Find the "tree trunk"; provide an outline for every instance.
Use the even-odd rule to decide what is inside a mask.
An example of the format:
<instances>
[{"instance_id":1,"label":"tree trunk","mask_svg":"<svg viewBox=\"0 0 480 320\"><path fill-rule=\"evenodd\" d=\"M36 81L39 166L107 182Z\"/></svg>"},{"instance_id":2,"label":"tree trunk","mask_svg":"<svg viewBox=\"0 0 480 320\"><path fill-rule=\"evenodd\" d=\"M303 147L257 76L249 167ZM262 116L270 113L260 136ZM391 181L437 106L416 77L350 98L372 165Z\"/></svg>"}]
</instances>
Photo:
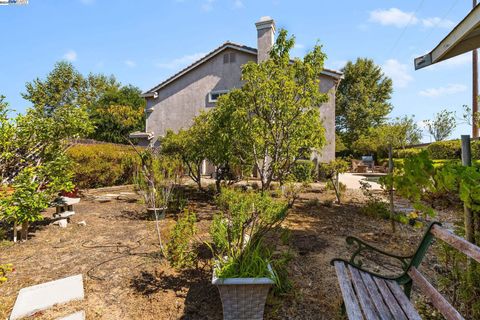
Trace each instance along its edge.
<instances>
[{"instance_id":1,"label":"tree trunk","mask_svg":"<svg viewBox=\"0 0 480 320\"><path fill-rule=\"evenodd\" d=\"M13 241L14 243L17 242L17 233L18 233L17 229L18 225L17 227L17 223L15 220L13 227Z\"/></svg>"},{"instance_id":2,"label":"tree trunk","mask_svg":"<svg viewBox=\"0 0 480 320\"><path fill-rule=\"evenodd\" d=\"M21 240L24 241L28 240L28 234L29 222L26 221L22 223L21 236Z\"/></svg>"}]
</instances>

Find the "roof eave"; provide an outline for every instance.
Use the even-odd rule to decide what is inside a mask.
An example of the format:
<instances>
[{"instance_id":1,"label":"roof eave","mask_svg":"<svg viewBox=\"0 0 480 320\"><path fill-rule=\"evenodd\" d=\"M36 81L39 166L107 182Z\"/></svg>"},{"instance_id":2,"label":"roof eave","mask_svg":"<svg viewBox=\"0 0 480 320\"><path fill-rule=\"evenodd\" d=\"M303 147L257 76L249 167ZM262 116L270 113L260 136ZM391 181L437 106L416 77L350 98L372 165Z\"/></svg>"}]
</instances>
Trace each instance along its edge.
<instances>
[{"instance_id":1,"label":"roof eave","mask_svg":"<svg viewBox=\"0 0 480 320\"><path fill-rule=\"evenodd\" d=\"M464 53L480 47L480 5L476 5L460 23L456 25L450 33L430 52L422 56L415 58L414 61L415 70L417 70Z\"/></svg>"},{"instance_id":2,"label":"roof eave","mask_svg":"<svg viewBox=\"0 0 480 320\"><path fill-rule=\"evenodd\" d=\"M154 99L158 97L158 90L159 90L170 83L199 66L200 65L214 56L225 50L229 48L232 49L255 55L257 54L257 49L238 44L231 42L226 42L220 46L209 53L202 58L181 70L172 76L151 89L141 94L142 97L147 98L154 98ZM343 73L333 70L327 69L322 70L322 75L328 76L333 78L337 81L343 78Z\"/></svg>"}]
</instances>

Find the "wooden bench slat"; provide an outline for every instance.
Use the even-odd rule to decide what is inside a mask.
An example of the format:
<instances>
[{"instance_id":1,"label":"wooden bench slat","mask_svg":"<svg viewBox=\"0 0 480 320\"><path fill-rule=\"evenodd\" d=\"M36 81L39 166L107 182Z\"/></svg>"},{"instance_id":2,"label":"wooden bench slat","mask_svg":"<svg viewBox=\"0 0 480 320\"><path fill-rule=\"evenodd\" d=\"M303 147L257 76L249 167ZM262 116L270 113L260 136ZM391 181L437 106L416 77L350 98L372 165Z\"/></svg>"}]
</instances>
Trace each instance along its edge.
<instances>
[{"instance_id":1,"label":"wooden bench slat","mask_svg":"<svg viewBox=\"0 0 480 320\"><path fill-rule=\"evenodd\" d=\"M458 250L480 263L480 248L462 238L443 228L438 225L434 225L430 231L435 237L440 239L447 243Z\"/></svg>"},{"instance_id":2,"label":"wooden bench slat","mask_svg":"<svg viewBox=\"0 0 480 320\"><path fill-rule=\"evenodd\" d=\"M408 273L413 280L415 285L417 285L424 294L429 298L432 303L442 314L447 320L464 320L463 316L442 296L428 281L415 267L411 267Z\"/></svg>"},{"instance_id":3,"label":"wooden bench slat","mask_svg":"<svg viewBox=\"0 0 480 320\"><path fill-rule=\"evenodd\" d=\"M397 320L392 315L384 300L371 275L365 272L359 271L364 283L367 290L372 298L375 308L376 308L381 319L390 320ZM387 302L392 303L392 300Z\"/></svg>"},{"instance_id":4,"label":"wooden bench slat","mask_svg":"<svg viewBox=\"0 0 480 320\"><path fill-rule=\"evenodd\" d=\"M386 282L386 280L379 278L375 277L373 278L382 295L387 303L387 305L393 315L395 320L408 320L403 310L400 305L399 305L397 300L389 288Z\"/></svg>"},{"instance_id":5,"label":"wooden bench slat","mask_svg":"<svg viewBox=\"0 0 480 320\"><path fill-rule=\"evenodd\" d=\"M396 282L392 281L386 281L387 284L405 313L406 314L408 319L411 320L422 320L422 319L415 308L413 304L408 298L405 294L401 287Z\"/></svg>"},{"instance_id":6,"label":"wooden bench slat","mask_svg":"<svg viewBox=\"0 0 480 320\"><path fill-rule=\"evenodd\" d=\"M337 261L334 263L337 276L343 297L346 311L347 315L350 320L362 320L364 319L355 293L351 283L350 278L343 262Z\"/></svg>"},{"instance_id":7,"label":"wooden bench slat","mask_svg":"<svg viewBox=\"0 0 480 320\"><path fill-rule=\"evenodd\" d=\"M348 267L352 277L352 281L362 308L362 309L367 320L375 320L380 319L376 312L375 306L373 304L370 296L364 284L361 276L357 268L350 265Z\"/></svg>"}]
</instances>

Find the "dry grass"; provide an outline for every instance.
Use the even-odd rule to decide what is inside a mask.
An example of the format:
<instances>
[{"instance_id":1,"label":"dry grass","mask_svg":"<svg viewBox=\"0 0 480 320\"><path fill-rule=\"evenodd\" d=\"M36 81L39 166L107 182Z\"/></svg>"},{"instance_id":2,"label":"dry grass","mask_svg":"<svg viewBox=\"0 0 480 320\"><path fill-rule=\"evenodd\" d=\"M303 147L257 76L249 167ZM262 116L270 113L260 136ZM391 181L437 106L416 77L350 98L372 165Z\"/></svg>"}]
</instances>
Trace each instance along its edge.
<instances>
[{"instance_id":1,"label":"dry grass","mask_svg":"<svg viewBox=\"0 0 480 320\"><path fill-rule=\"evenodd\" d=\"M85 309L88 319L222 319L221 303L216 289L210 284L211 270L208 252L199 242L200 257L197 269L180 272L174 270L160 257L154 229L154 223L145 218L141 204L115 200L106 204L84 199L77 207L71 224L65 229L43 223L38 225L27 242L14 245L4 242L0 248L0 262L12 262L16 270L7 283L0 287L0 319L7 319L19 290L24 287L80 273L84 276L86 299L82 301L56 307L49 311L35 315L34 319L50 319ZM395 235L391 235L389 222L361 215L357 206L358 193L347 194L344 205L324 206L325 200L332 199L334 195L321 192L316 187L303 194L293 209L285 224L291 231L290 246L279 246L278 250L289 250L294 257L289 266L289 272L294 285L293 291L287 297L270 297L267 308L266 319L334 319L338 317L341 300L334 270L328 263L334 257L346 257L348 253L344 239L347 235L356 235L389 250L413 251L420 233L408 227L401 227ZM199 239L207 239L210 220L215 209L211 201L197 193L191 194L189 205L198 215ZM161 224L165 236L174 223L173 217L167 217ZM85 219L87 226L78 226L77 222ZM46 213L47 221L52 212Z\"/></svg>"}]
</instances>

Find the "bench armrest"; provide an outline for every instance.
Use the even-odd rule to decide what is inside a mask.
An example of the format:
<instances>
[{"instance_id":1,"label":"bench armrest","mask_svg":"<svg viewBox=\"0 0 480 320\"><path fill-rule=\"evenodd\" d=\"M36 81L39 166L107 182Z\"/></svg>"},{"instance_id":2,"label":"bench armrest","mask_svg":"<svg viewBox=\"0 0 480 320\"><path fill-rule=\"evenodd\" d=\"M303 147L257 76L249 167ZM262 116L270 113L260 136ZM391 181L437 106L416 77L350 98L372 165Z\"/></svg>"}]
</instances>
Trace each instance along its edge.
<instances>
[{"instance_id":1,"label":"bench armrest","mask_svg":"<svg viewBox=\"0 0 480 320\"><path fill-rule=\"evenodd\" d=\"M398 260L401 264L404 271L406 271L409 265L413 255L408 256L404 256L392 254L384 251L373 246L353 236L346 237L347 244L352 245L357 245L357 248L350 258L349 263L360 268L362 264L361 261L355 263L355 258L361 253L365 251L376 252L374 253L380 254L384 256Z\"/></svg>"}]
</instances>

